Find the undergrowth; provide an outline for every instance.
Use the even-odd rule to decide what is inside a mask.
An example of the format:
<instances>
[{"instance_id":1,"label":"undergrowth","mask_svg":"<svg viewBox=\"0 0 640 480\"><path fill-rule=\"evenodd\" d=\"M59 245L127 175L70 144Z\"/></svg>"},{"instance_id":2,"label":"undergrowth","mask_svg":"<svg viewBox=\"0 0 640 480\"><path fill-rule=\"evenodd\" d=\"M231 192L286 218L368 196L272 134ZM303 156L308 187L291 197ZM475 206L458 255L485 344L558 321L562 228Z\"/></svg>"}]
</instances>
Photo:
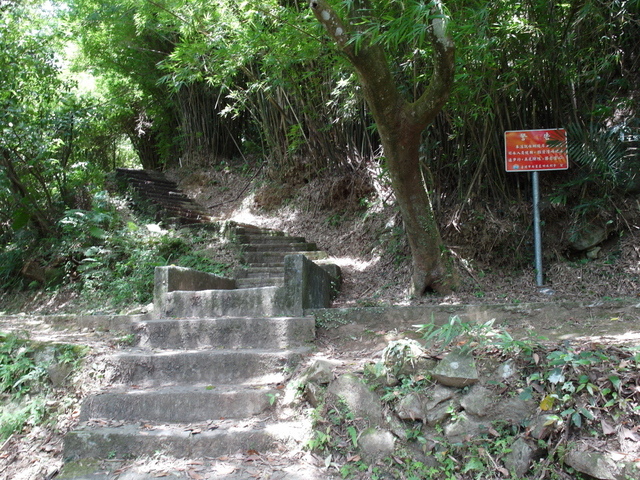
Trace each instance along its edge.
<instances>
[{"instance_id":1,"label":"undergrowth","mask_svg":"<svg viewBox=\"0 0 640 480\"><path fill-rule=\"evenodd\" d=\"M0 415L0 441L4 441L13 434L21 432L25 427L32 427L54 420L57 412L57 403L51 401L55 389L66 391L65 381L79 368L88 348L82 346L63 344L44 344L33 342L24 334L0 333ZM59 369L65 378L60 384L56 385L51 381L50 369Z\"/></svg>"},{"instance_id":2,"label":"undergrowth","mask_svg":"<svg viewBox=\"0 0 640 480\"><path fill-rule=\"evenodd\" d=\"M470 436L462 443L453 443L446 435L447 425L461 415L462 407L451 404L444 421L434 424L396 419L395 435L400 425L404 428L403 441L398 441L392 455L375 461L366 461L359 447L360 436L368 426L366 419L356 417L340 396L314 394L322 400L314 410L315 434L308 444L309 448L322 455L328 468L333 467L346 479L426 479L485 480L502 478L517 479L576 479L587 478L564 464L564 457L574 443L586 440L601 447L609 442L615 446L618 438L640 439L636 431L640 418L640 399L639 382L640 352L629 348L587 343L551 343L541 338L514 339L505 329L494 327L493 322L480 323L466 322L456 316L443 325L423 325L418 328L423 334L422 342L406 339L391 342L384 350L379 361L365 365L363 379L389 413L411 396L420 395L429 398L436 384L432 374L436 361L454 350L472 356L484 372L481 376L488 379L498 366L508 366L515 374L497 381L489 379L486 387L498 392L505 401L516 397L525 402L533 402L541 419L521 424L497 420L490 423L488 432ZM509 468L507 458L517 440L534 441L529 430L541 427L546 433L537 436L536 455L526 476L516 476ZM465 395L469 387L458 392Z\"/></svg>"},{"instance_id":3,"label":"undergrowth","mask_svg":"<svg viewBox=\"0 0 640 480\"><path fill-rule=\"evenodd\" d=\"M221 235L219 226L213 225L168 228L145 215L131 211L124 198L101 192L94 196L91 210L68 210L58 224L58 237L34 240L21 232L16 232L7 244L0 248L0 292L23 292L50 298L64 292L79 299L72 307L74 313L78 313L78 306L85 305L83 313L121 313L137 305L146 305L152 301L154 268L158 266L177 265L220 275L228 274L234 261L234 254ZM23 305L5 306L3 314L22 310ZM57 313L52 310L39 313Z\"/></svg>"}]
</instances>

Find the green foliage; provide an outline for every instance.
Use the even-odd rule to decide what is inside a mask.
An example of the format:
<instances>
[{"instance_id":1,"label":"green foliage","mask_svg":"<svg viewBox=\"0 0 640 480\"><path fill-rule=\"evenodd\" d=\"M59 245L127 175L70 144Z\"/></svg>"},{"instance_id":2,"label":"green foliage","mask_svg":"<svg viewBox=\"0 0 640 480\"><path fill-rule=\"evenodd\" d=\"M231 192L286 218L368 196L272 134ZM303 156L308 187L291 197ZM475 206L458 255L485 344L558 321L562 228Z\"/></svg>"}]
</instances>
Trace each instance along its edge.
<instances>
[{"instance_id":1,"label":"green foliage","mask_svg":"<svg viewBox=\"0 0 640 480\"><path fill-rule=\"evenodd\" d=\"M189 236L194 231L162 231L155 233L130 221L125 224L114 213L94 212L92 215L83 215L81 225L74 226L73 242L69 247L74 248L73 254L79 264L70 274L80 274L82 285L82 293L87 296L104 296L109 308L120 308L127 305L146 304L152 300L154 270L156 266L173 264L217 274L225 274L229 268L198 250L206 243L206 237ZM102 230L105 223L117 222L109 231ZM83 236L78 237L78 231L83 232Z\"/></svg>"},{"instance_id":2,"label":"green foliage","mask_svg":"<svg viewBox=\"0 0 640 480\"><path fill-rule=\"evenodd\" d=\"M207 251L212 246L220 246L222 241L217 233L205 227L173 230L163 230L159 225L134 216L125 208L124 199L110 196L107 192L98 192L91 201L93 208L89 210L75 209L67 210L58 223L59 237L36 240L19 237L0 249L0 258L14 259L14 263L0 264L0 279L7 278L4 288L18 288L27 286L22 276L14 276L26 257L34 259L45 273L45 284L40 286L53 290L63 287L75 290L85 301L92 312L118 311L137 305L146 305L152 300L154 267L173 264L221 275L226 274L231 266L223 264Z\"/></svg>"},{"instance_id":3,"label":"green foliage","mask_svg":"<svg viewBox=\"0 0 640 480\"><path fill-rule=\"evenodd\" d=\"M440 325L433 323L415 326L421 332L425 341L425 346L440 352L454 346L466 352L477 351L489 351L496 350L504 354L519 355L525 358L531 358L536 349L540 348L543 337L531 337L523 339L514 339L505 328L494 327L494 319L481 323L464 321L456 315L451 317L447 323Z\"/></svg>"},{"instance_id":4,"label":"green foliage","mask_svg":"<svg viewBox=\"0 0 640 480\"><path fill-rule=\"evenodd\" d=\"M570 124L567 129L569 139L568 148L569 157L578 165L576 171L570 180L558 186L551 198L552 203L571 208L574 224L571 229L579 234L583 228L589 227L589 221L605 212L614 210L618 199L626 193L637 191L640 186L640 178L638 174L640 162L635 144L628 139L634 138L633 129L627 124L608 126Z\"/></svg>"},{"instance_id":5,"label":"green foliage","mask_svg":"<svg viewBox=\"0 0 640 480\"><path fill-rule=\"evenodd\" d=\"M527 385L521 394L533 398L536 391L540 399L540 409L549 414L550 422L560 429L578 429L589 428L593 431L592 435L609 435L612 428L610 422L626 417L631 421L637 421L638 410L635 394L628 386L634 382L637 375L638 357L628 350L614 347L606 348L586 348L582 346L566 344L563 348L549 351L544 358L536 357L537 368L527 378Z\"/></svg>"},{"instance_id":6,"label":"green foliage","mask_svg":"<svg viewBox=\"0 0 640 480\"><path fill-rule=\"evenodd\" d=\"M0 339L0 392L18 398L27 394L35 384L41 383L46 374L46 366L42 365L37 365L34 359L34 352L26 337L13 334L1 334Z\"/></svg>"},{"instance_id":7,"label":"green foliage","mask_svg":"<svg viewBox=\"0 0 640 480\"><path fill-rule=\"evenodd\" d=\"M53 411L46 401L46 395L52 387L48 382L47 369L54 364L66 364L71 366L74 371L79 367L88 348L82 346L61 344L49 345L38 344L30 341L26 335L11 333L5 334L0 332L0 403L2 407L0 415L0 442L15 432L19 432L25 425L37 425L54 415Z\"/></svg>"}]
</instances>

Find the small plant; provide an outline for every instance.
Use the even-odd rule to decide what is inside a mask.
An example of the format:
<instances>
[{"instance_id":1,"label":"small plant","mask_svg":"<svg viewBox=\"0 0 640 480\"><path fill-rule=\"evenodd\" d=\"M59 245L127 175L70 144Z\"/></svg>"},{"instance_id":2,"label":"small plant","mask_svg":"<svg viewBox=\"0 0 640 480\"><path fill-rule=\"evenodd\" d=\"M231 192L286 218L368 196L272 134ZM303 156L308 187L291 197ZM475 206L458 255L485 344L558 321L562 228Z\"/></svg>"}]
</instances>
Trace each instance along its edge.
<instances>
[{"instance_id":1,"label":"small plant","mask_svg":"<svg viewBox=\"0 0 640 480\"><path fill-rule=\"evenodd\" d=\"M397 377L400 375L407 365L415 366L416 361L424 354L424 349L417 341L410 339L400 339L389 343L382 353L382 362L388 372Z\"/></svg>"},{"instance_id":2,"label":"small plant","mask_svg":"<svg viewBox=\"0 0 640 480\"><path fill-rule=\"evenodd\" d=\"M316 327L326 329L338 328L349 323L349 320L344 316L342 316L333 311L327 308L326 310L315 314Z\"/></svg>"},{"instance_id":3,"label":"small plant","mask_svg":"<svg viewBox=\"0 0 640 480\"><path fill-rule=\"evenodd\" d=\"M504 353L524 355L528 359L540 345L542 337L530 335L527 339L515 339L504 329L494 327L494 318L484 323L465 322L457 316L452 316L448 323L440 326L433 324L417 325L418 331L422 333L425 340L426 345L440 352L454 346L459 348L464 352L480 350L496 349Z\"/></svg>"},{"instance_id":4,"label":"small plant","mask_svg":"<svg viewBox=\"0 0 640 480\"><path fill-rule=\"evenodd\" d=\"M323 431L316 429L313 434L312 438L307 441L306 446L309 450L316 451L320 451L324 452L328 451L332 443L331 431L331 427L328 427Z\"/></svg>"},{"instance_id":5,"label":"small plant","mask_svg":"<svg viewBox=\"0 0 640 480\"><path fill-rule=\"evenodd\" d=\"M0 334L0 393L7 394L13 398L17 399L23 397L29 393L35 385L43 382L46 374L46 366L42 364L37 364L34 358L35 354L35 350L33 346L29 341L27 335L15 334Z\"/></svg>"},{"instance_id":6,"label":"small plant","mask_svg":"<svg viewBox=\"0 0 640 480\"><path fill-rule=\"evenodd\" d=\"M128 333L130 334L124 334L119 337L115 339L115 343L120 346L132 346L135 344L136 340L136 335L132 333Z\"/></svg>"},{"instance_id":7,"label":"small plant","mask_svg":"<svg viewBox=\"0 0 640 480\"><path fill-rule=\"evenodd\" d=\"M448 323L443 325L427 324L417 326L419 332L423 334L423 337L427 344L438 351L442 351L454 345L460 347L463 351L468 352L473 350L488 343L488 335L493 332L493 327L494 319L482 324L462 321L457 315L451 317Z\"/></svg>"},{"instance_id":8,"label":"small plant","mask_svg":"<svg viewBox=\"0 0 640 480\"><path fill-rule=\"evenodd\" d=\"M0 396L5 397L0 416L0 440L4 440L13 433L20 430L27 425L38 425L53 414L46 402L46 396L51 387L47 374L47 369L54 363L70 365L77 369L88 348L65 344L49 346L37 344L30 341L25 334L6 334L0 333Z\"/></svg>"}]
</instances>

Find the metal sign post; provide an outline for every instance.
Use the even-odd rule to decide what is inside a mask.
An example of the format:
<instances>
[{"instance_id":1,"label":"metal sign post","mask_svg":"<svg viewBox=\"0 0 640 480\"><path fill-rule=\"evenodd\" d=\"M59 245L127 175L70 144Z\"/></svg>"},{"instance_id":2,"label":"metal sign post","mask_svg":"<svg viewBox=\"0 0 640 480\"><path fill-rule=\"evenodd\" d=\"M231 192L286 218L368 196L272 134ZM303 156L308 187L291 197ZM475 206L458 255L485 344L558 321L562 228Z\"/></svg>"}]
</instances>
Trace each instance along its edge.
<instances>
[{"instance_id":1,"label":"metal sign post","mask_svg":"<svg viewBox=\"0 0 640 480\"><path fill-rule=\"evenodd\" d=\"M531 172L533 200L534 246L536 277L537 286L543 286L542 247L539 207L539 183L538 172L550 170L568 170L567 139L565 129L550 129L546 130L505 131L505 166L507 172Z\"/></svg>"},{"instance_id":2,"label":"metal sign post","mask_svg":"<svg viewBox=\"0 0 640 480\"><path fill-rule=\"evenodd\" d=\"M533 171L532 174L533 208L534 228L534 246L535 258L536 282L539 287L543 286L542 248L541 232L540 225L539 200L539 186L538 171Z\"/></svg>"}]
</instances>

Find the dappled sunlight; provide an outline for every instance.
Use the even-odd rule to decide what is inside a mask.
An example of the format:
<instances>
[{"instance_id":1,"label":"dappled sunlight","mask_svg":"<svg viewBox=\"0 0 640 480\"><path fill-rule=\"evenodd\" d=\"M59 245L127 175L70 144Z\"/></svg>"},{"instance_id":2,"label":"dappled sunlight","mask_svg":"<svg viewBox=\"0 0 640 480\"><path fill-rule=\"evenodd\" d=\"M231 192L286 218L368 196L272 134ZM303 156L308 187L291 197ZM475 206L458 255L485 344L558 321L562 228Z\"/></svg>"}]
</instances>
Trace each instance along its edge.
<instances>
[{"instance_id":1,"label":"dappled sunlight","mask_svg":"<svg viewBox=\"0 0 640 480\"><path fill-rule=\"evenodd\" d=\"M331 262L337 265L342 269L348 269L352 270L356 272L362 272L376 265L380 261L381 257L379 256L375 256L368 261L352 257L331 257Z\"/></svg>"},{"instance_id":2,"label":"dappled sunlight","mask_svg":"<svg viewBox=\"0 0 640 480\"><path fill-rule=\"evenodd\" d=\"M247 195L239 205L228 215L227 219L240 223L249 224L265 228L278 228L280 223L287 222L295 222L298 217L298 212L292 209L278 209L278 216L271 216L262 211L258 214L254 213L255 192Z\"/></svg>"},{"instance_id":3,"label":"dappled sunlight","mask_svg":"<svg viewBox=\"0 0 640 480\"><path fill-rule=\"evenodd\" d=\"M587 342L614 345L636 345L640 344L640 331L630 331L618 334L611 334L609 333L605 334L585 336L578 333L571 333L562 335L558 337L561 340L566 341Z\"/></svg>"}]
</instances>

